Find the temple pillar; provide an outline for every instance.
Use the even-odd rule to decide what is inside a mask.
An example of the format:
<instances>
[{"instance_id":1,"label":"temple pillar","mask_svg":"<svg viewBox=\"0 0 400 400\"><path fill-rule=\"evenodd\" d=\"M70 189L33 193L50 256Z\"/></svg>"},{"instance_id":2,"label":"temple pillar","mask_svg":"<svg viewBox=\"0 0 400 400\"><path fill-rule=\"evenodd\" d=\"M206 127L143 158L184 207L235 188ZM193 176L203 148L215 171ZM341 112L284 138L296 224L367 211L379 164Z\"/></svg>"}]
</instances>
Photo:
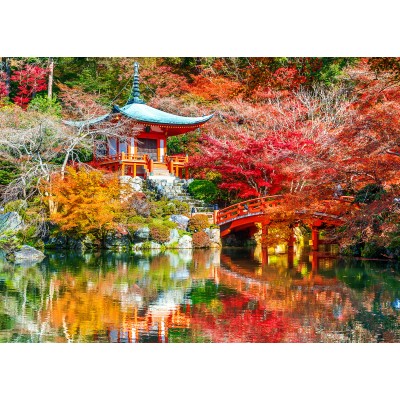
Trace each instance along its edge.
<instances>
[{"instance_id":1,"label":"temple pillar","mask_svg":"<svg viewBox=\"0 0 400 400\"><path fill-rule=\"evenodd\" d=\"M311 257L311 262L312 270L315 274L318 270L318 265L319 257L315 254L314 253Z\"/></svg>"}]
</instances>

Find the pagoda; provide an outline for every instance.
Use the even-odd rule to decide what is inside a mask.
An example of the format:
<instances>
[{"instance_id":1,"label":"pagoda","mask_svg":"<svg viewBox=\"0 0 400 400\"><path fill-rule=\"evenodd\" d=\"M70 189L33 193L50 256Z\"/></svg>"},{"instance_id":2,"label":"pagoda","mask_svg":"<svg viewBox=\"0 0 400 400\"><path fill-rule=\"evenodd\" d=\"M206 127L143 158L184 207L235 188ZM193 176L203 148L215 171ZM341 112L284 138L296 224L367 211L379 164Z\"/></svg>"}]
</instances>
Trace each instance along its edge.
<instances>
[{"instance_id":1,"label":"pagoda","mask_svg":"<svg viewBox=\"0 0 400 400\"><path fill-rule=\"evenodd\" d=\"M189 178L187 166L188 156L167 154L167 141L168 137L180 135L195 130L212 118L213 114L200 117L185 117L165 112L149 106L141 99L139 84L139 66L135 61L133 83L130 96L125 105L121 107L114 105L111 112L102 116L87 121L63 121L68 125L79 128L88 127L107 121L116 122L126 118L134 127L130 133L129 130L125 136L109 135L102 141L97 141L93 154L93 165L107 170L134 177L139 176L145 178L151 177L155 179L171 177Z\"/></svg>"}]
</instances>

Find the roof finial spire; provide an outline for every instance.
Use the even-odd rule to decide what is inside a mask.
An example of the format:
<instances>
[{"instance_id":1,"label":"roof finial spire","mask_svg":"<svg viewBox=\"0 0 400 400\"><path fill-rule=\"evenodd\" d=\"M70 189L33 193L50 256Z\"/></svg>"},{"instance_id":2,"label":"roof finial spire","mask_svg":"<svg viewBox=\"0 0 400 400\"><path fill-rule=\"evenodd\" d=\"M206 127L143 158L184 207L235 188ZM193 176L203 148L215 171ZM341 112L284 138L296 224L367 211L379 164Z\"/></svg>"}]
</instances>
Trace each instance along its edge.
<instances>
[{"instance_id":1,"label":"roof finial spire","mask_svg":"<svg viewBox=\"0 0 400 400\"><path fill-rule=\"evenodd\" d=\"M135 60L134 65L134 71L133 84L130 96L128 100L127 104L144 104L144 101L140 99L139 77L139 65Z\"/></svg>"}]
</instances>

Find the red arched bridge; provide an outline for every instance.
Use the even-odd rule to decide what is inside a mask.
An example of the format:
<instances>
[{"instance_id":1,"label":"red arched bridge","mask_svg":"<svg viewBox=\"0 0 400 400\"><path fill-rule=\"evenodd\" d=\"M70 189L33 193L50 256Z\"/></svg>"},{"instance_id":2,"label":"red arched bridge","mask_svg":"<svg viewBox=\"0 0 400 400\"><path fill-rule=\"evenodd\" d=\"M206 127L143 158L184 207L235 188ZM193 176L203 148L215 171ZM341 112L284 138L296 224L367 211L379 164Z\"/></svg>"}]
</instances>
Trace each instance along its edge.
<instances>
[{"instance_id":1,"label":"red arched bridge","mask_svg":"<svg viewBox=\"0 0 400 400\"><path fill-rule=\"evenodd\" d=\"M257 231L255 223L261 223L262 227L262 236L263 240L267 237L269 224L278 218L281 220L285 218L282 214L284 212L283 206L285 199L281 196L265 196L241 202L215 212L214 215L214 223L219 225L222 238L229 234L246 230L253 234ZM297 210L298 220L307 220L312 230L312 234L313 250L318 250L318 245L322 242L319 238L319 230L328 226L338 226L344 224L344 217L352 208L359 207L354 202L354 197L348 196L341 196L339 197L322 201L317 210ZM289 238L289 242L293 242L293 238Z\"/></svg>"}]
</instances>

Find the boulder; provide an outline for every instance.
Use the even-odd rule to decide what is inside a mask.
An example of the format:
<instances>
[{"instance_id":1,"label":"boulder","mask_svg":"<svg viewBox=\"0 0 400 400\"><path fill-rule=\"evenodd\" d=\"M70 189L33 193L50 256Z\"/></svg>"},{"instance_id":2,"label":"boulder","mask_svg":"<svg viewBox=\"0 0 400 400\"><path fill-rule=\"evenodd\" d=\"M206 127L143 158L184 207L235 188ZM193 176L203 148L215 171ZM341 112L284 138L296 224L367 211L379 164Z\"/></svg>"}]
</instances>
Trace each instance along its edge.
<instances>
[{"instance_id":1,"label":"boulder","mask_svg":"<svg viewBox=\"0 0 400 400\"><path fill-rule=\"evenodd\" d=\"M68 237L65 236L61 234L57 234L56 236L51 236L44 240L46 248L52 248L63 249L68 248Z\"/></svg>"},{"instance_id":2,"label":"boulder","mask_svg":"<svg viewBox=\"0 0 400 400\"><path fill-rule=\"evenodd\" d=\"M221 247L220 229L216 228L213 229L207 228L204 231L208 236L210 240L211 244L211 248Z\"/></svg>"},{"instance_id":3,"label":"boulder","mask_svg":"<svg viewBox=\"0 0 400 400\"><path fill-rule=\"evenodd\" d=\"M140 242L149 240L150 235L150 231L149 227L145 226L140 228L134 232L134 240Z\"/></svg>"},{"instance_id":4,"label":"boulder","mask_svg":"<svg viewBox=\"0 0 400 400\"><path fill-rule=\"evenodd\" d=\"M108 232L104 240L104 247L107 249L111 249L117 247L129 247L130 245L130 239L128 235L115 232Z\"/></svg>"},{"instance_id":5,"label":"boulder","mask_svg":"<svg viewBox=\"0 0 400 400\"><path fill-rule=\"evenodd\" d=\"M170 236L169 241L165 243L166 246L170 245L174 243L178 242L179 238L179 234L177 229L171 229L170 232Z\"/></svg>"},{"instance_id":6,"label":"boulder","mask_svg":"<svg viewBox=\"0 0 400 400\"><path fill-rule=\"evenodd\" d=\"M171 221L176 223L179 229L186 230L187 230L188 222L189 222L189 218L183 215L170 215L172 216L168 219Z\"/></svg>"},{"instance_id":7,"label":"boulder","mask_svg":"<svg viewBox=\"0 0 400 400\"><path fill-rule=\"evenodd\" d=\"M187 235L185 235L181 237L178 242L178 248L185 249L192 249L192 237Z\"/></svg>"},{"instance_id":8,"label":"boulder","mask_svg":"<svg viewBox=\"0 0 400 400\"><path fill-rule=\"evenodd\" d=\"M14 252L14 257L15 263L20 263L26 261L26 260L31 261L40 261L44 259L45 257L44 253L32 247L27 245L23 245L18 251Z\"/></svg>"},{"instance_id":9,"label":"boulder","mask_svg":"<svg viewBox=\"0 0 400 400\"><path fill-rule=\"evenodd\" d=\"M134 177L128 176L121 176L119 179L121 184L126 184L130 186L134 191L138 192L142 192L143 180L142 178L138 177L132 178Z\"/></svg>"},{"instance_id":10,"label":"boulder","mask_svg":"<svg viewBox=\"0 0 400 400\"><path fill-rule=\"evenodd\" d=\"M4 214L0 214L0 235L7 231L17 231L23 228L23 223L22 219L18 213L16 212L8 212Z\"/></svg>"}]
</instances>

